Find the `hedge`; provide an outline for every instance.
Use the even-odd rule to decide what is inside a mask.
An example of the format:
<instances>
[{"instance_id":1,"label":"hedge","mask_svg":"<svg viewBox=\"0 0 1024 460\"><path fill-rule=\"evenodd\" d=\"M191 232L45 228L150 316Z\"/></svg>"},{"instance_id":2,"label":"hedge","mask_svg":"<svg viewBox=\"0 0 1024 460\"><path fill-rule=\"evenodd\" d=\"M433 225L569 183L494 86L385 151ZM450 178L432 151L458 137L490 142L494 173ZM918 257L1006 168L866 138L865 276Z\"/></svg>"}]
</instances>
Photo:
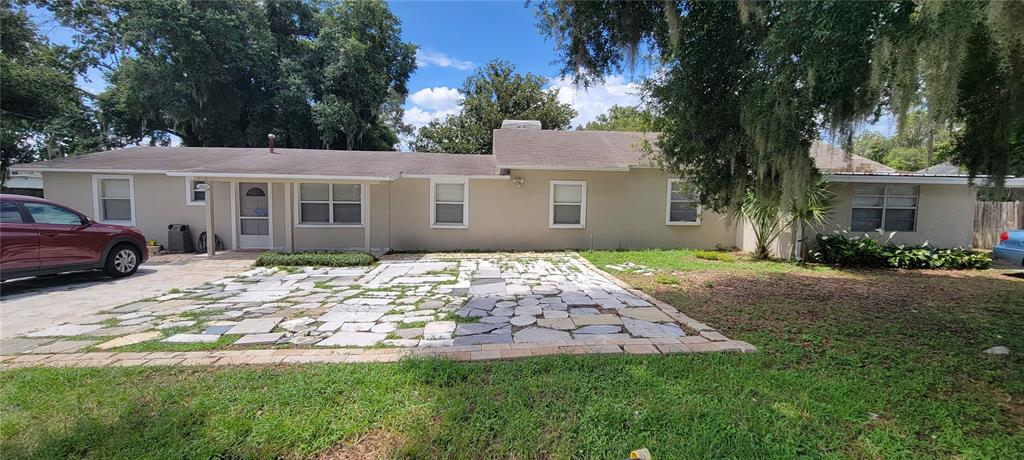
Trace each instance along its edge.
<instances>
[{"instance_id":1,"label":"hedge","mask_svg":"<svg viewBox=\"0 0 1024 460\"><path fill-rule=\"evenodd\" d=\"M263 253L256 261L256 266L302 266L335 267L360 266L373 264L376 260L372 255L364 253L314 251L310 252L289 253L271 252Z\"/></svg>"}]
</instances>

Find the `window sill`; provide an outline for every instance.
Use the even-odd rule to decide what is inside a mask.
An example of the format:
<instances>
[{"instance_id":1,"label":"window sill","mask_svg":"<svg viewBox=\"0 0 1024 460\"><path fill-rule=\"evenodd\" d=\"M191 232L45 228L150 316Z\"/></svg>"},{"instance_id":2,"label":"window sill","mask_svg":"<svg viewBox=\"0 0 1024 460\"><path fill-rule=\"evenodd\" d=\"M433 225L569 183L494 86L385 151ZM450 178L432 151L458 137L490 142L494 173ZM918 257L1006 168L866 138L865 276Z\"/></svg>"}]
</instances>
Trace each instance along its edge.
<instances>
[{"instance_id":1,"label":"window sill","mask_svg":"<svg viewBox=\"0 0 1024 460\"><path fill-rule=\"evenodd\" d=\"M668 226L699 226L701 225L701 221L697 220L699 221L691 222L674 222L670 221L666 222L667 227Z\"/></svg>"},{"instance_id":2,"label":"window sill","mask_svg":"<svg viewBox=\"0 0 1024 460\"><path fill-rule=\"evenodd\" d=\"M299 223L294 225L295 228L364 228L364 224L335 224L327 223L321 224L303 223Z\"/></svg>"},{"instance_id":3,"label":"window sill","mask_svg":"<svg viewBox=\"0 0 1024 460\"><path fill-rule=\"evenodd\" d=\"M206 202L186 202L186 206L203 207L207 206L206 205Z\"/></svg>"},{"instance_id":4,"label":"window sill","mask_svg":"<svg viewBox=\"0 0 1024 460\"><path fill-rule=\"evenodd\" d=\"M586 229L585 224L550 224L548 228L555 229Z\"/></svg>"},{"instance_id":5,"label":"window sill","mask_svg":"<svg viewBox=\"0 0 1024 460\"><path fill-rule=\"evenodd\" d=\"M460 224L431 224L430 227L432 229L468 229L468 225Z\"/></svg>"}]
</instances>

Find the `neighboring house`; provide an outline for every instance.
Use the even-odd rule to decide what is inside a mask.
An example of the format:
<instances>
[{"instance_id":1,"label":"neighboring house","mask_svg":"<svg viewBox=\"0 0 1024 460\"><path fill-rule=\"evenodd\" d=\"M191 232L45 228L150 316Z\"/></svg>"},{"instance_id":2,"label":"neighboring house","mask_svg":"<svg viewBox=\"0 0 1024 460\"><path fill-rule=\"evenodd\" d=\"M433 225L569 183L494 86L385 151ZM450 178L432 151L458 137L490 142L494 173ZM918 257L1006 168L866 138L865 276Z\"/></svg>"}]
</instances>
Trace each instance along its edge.
<instances>
[{"instance_id":1,"label":"neighboring house","mask_svg":"<svg viewBox=\"0 0 1024 460\"><path fill-rule=\"evenodd\" d=\"M207 203L216 231L229 248L408 250L614 248L752 246L752 236L745 226L727 223L720 215L700 208L683 189L681 181L650 165L640 147L652 134L617 132L540 130L532 123L516 123L494 132L494 155L343 151L250 148L138 147L13 166L12 170L43 172L47 197L87 213L100 221L134 226L163 244L168 224L190 224L195 237L207 224ZM897 240L911 243L926 241L943 246L970 245L975 191L964 176L930 176L899 172L819 143L811 150L818 165L834 183L838 201L831 226L861 231L879 228L898 232Z\"/></svg>"},{"instance_id":2,"label":"neighboring house","mask_svg":"<svg viewBox=\"0 0 1024 460\"><path fill-rule=\"evenodd\" d=\"M949 162L946 162L928 167L917 171L917 173L923 174L942 175L958 175L963 173L959 167Z\"/></svg>"},{"instance_id":3,"label":"neighboring house","mask_svg":"<svg viewBox=\"0 0 1024 460\"><path fill-rule=\"evenodd\" d=\"M2 192L5 193L43 197L43 178L41 173L37 172L22 171L20 172L12 172L8 178L3 183Z\"/></svg>"}]
</instances>

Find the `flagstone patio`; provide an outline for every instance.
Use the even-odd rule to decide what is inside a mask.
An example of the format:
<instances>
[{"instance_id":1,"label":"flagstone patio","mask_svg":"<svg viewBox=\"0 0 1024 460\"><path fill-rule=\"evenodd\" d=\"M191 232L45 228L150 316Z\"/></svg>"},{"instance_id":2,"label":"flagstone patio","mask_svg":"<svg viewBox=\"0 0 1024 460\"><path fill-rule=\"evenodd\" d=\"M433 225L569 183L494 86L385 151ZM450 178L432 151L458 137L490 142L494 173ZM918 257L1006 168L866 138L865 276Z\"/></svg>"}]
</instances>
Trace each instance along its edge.
<instances>
[{"instance_id":1,"label":"flagstone patio","mask_svg":"<svg viewBox=\"0 0 1024 460\"><path fill-rule=\"evenodd\" d=\"M46 328L14 340L29 341L18 352L52 354L131 350L123 348L147 342L148 349L173 348L182 344L219 344L220 349L365 348L426 349L441 352L501 350L581 346L648 346L651 352L690 351L753 351L749 344L732 341L705 325L652 298L634 290L573 254L532 256L503 255L483 256L442 255L386 258L374 267L334 268L256 268L189 289L175 290L154 298L118 306L71 323Z\"/></svg>"}]
</instances>

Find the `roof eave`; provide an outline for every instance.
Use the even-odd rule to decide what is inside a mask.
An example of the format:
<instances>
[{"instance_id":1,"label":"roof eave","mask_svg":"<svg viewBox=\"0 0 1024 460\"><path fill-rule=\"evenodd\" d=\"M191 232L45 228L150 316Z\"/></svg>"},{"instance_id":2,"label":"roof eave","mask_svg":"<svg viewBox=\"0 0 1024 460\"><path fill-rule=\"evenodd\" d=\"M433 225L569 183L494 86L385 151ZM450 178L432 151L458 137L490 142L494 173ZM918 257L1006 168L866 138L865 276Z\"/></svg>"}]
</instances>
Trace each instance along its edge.
<instances>
[{"instance_id":1,"label":"roof eave","mask_svg":"<svg viewBox=\"0 0 1024 460\"><path fill-rule=\"evenodd\" d=\"M858 183L876 183L880 182L895 183L954 185L967 185L972 184L968 175L950 175L911 173L861 172L831 172L824 176L830 181L835 182ZM1024 186L1024 178L1017 178L1013 176L1008 176L1005 181L1005 186L1015 188ZM993 180L991 176L975 176L973 185L985 185Z\"/></svg>"}]
</instances>

